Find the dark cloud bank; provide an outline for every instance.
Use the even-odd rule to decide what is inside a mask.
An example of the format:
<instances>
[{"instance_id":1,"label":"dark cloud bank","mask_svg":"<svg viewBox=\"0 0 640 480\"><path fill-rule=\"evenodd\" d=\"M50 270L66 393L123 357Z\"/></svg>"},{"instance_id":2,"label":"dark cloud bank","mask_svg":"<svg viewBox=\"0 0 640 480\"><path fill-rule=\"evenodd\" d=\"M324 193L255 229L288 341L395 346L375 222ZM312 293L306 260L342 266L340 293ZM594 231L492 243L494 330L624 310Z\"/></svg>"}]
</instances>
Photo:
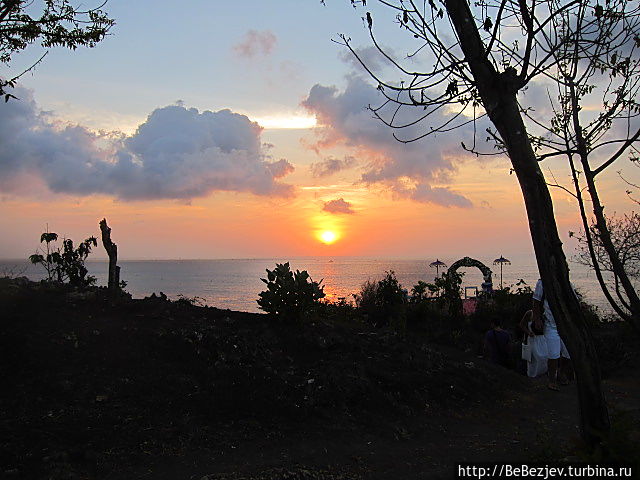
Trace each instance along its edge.
<instances>
[{"instance_id":1,"label":"dark cloud bank","mask_svg":"<svg viewBox=\"0 0 640 480\"><path fill-rule=\"evenodd\" d=\"M49 115L38 108L29 89L17 88L16 93L20 99L0 106L0 190L7 192L18 191L20 180L26 176L37 176L54 192L80 195L105 194L128 200L171 199L188 199L205 196L215 191L249 192L257 195L286 197L293 195L293 187L277 180L294 170L287 160L271 161L263 149L261 138L262 128L244 116L228 110L201 112L178 105L155 109L132 136L109 134L97 134L83 127L57 124L52 121Z\"/></svg>"}]
</instances>

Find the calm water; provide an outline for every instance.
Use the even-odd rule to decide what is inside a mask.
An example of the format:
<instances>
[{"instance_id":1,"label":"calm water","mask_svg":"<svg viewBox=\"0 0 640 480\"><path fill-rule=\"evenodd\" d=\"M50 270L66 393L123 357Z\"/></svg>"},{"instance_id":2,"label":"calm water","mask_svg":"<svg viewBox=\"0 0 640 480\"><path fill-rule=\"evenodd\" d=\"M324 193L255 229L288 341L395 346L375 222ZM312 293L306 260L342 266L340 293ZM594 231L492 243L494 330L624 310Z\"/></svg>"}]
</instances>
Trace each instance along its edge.
<instances>
[{"instance_id":1,"label":"calm water","mask_svg":"<svg viewBox=\"0 0 640 480\"><path fill-rule=\"evenodd\" d=\"M121 261L121 276L128 284L126 289L135 297L143 297L155 292L162 292L174 299L180 296L201 298L206 304L220 308L254 312L260 311L256 303L258 293L264 289L264 284L259 278L266 278L265 268L273 269L276 262L282 263L287 259L234 259L230 260L172 260L150 261ZM351 294L358 292L364 281L381 279L386 271L393 270L402 285L408 290L420 280L431 282L435 275L435 269L428 266L434 259L414 260L369 259L350 257L322 258L297 258L290 261L292 269L308 270L313 280L324 280L325 291L330 299L341 297L352 299ZM590 270L572 263L571 270L573 283L589 303L597 306L604 314L611 311L601 293L594 275ZM533 288L539 276L533 259L517 261L512 259L513 263L503 267L503 282L505 286L512 285L521 277ZM0 274L24 275L35 281L43 278L43 268L21 260L10 261L0 260ZM107 280L107 262L86 262L90 273L96 276L100 285L105 285ZM480 272L474 268L462 268L458 270L465 273L463 286L480 287L482 280ZM477 258L494 271L494 288L500 285L500 267L491 265L492 259ZM456 258L440 258L450 266Z\"/></svg>"}]
</instances>

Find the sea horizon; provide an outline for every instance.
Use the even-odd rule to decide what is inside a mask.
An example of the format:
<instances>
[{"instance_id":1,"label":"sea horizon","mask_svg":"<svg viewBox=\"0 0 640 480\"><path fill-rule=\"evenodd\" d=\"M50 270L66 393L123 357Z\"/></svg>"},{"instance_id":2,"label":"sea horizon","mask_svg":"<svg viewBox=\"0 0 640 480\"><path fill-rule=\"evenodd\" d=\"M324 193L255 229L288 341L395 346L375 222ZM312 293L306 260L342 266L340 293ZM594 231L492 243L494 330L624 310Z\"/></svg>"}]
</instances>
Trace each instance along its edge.
<instances>
[{"instance_id":1,"label":"sea horizon","mask_svg":"<svg viewBox=\"0 0 640 480\"><path fill-rule=\"evenodd\" d=\"M148 261L152 262L175 261L218 261L231 260L235 261L254 260L271 260L280 258L293 260L304 259L350 259L379 260L395 260L434 261L438 258L443 259L443 258L450 259L454 258L461 259L465 257L481 260L489 256L477 255L463 255L458 257L451 255L443 255L430 257L424 256L409 255L405 256L397 255L293 255L289 256L283 255L271 255L267 256L246 256L230 257L226 256L218 257L197 257L189 258L179 257L155 258L133 257L119 257L118 262L138 262ZM108 263L108 256L96 256L86 260L87 263ZM526 253L516 253L508 255L511 258L521 259L526 258L535 260L535 255ZM23 263L29 258L10 257L0 257L0 262L16 262ZM487 261L487 267L492 262ZM496 258L500 256L499 252Z\"/></svg>"},{"instance_id":2,"label":"sea horizon","mask_svg":"<svg viewBox=\"0 0 640 480\"><path fill-rule=\"evenodd\" d=\"M437 258L420 259L373 256L293 256L289 257L266 257L226 259L123 259L118 262L121 267L121 279L128 283L125 289L136 298L163 293L172 299L193 298L204 304L218 308L252 312L260 312L256 302L259 292L266 288L261 279L266 277L266 269L273 269L277 263L289 262L293 270L307 270L314 281L322 281L327 299L333 301L344 298L350 302L366 281L375 281L381 279L387 271L394 271L401 285L409 291L419 281L433 282L437 270L428 265ZM610 315L611 310L600 290L592 270L570 261L571 280L587 302L595 306L601 314ZM503 266L502 286L512 286L522 279L532 290L539 276L534 257L526 258L510 256L511 264ZM0 263L0 275L23 276L36 281L45 278L45 273L41 266L32 264L26 259L2 259ZM88 259L86 263L90 275L96 276L97 285L107 285L108 259ZM463 287L469 287L466 293L473 295L475 286L479 292L483 277L477 268L460 268L459 272L464 272ZM472 257L482 262L493 271L493 288L500 288L500 267L482 257ZM449 266L460 258L443 256L438 258ZM442 274L446 269L438 268L438 274Z\"/></svg>"}]
</instances>

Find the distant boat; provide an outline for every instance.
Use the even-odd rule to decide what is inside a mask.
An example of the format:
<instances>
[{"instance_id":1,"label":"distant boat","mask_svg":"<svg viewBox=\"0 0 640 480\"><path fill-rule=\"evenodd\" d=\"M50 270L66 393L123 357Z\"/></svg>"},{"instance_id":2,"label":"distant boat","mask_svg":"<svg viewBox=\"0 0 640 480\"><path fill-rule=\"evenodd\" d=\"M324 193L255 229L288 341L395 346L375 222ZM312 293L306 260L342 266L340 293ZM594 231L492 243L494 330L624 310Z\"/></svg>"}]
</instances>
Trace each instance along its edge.
<instances>
[{"instance_id":1,"label":"distant boat","mask_svg":"<svg viewBox=\"0 0 640 480\"><path fill-rule=\"evenodd\" d=\"M334 261L333 260L329 260L328 264L329 263L334 263Z\"/></svg>"}]
</instances>

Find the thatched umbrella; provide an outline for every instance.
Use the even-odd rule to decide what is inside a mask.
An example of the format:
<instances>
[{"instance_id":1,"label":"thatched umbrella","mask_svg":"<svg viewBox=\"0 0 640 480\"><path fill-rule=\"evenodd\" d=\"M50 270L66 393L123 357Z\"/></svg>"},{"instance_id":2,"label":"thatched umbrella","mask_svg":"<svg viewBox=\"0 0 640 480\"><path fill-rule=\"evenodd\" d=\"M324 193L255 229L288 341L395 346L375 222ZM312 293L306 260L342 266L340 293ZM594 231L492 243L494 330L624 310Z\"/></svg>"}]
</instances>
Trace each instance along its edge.
<instances>
[{"instance_id":1,"label":"thatched umbrella","mask_svg":"<svg viewBox=\"0 0 640 480\"><path fill-rule=\"evenodd\" d=\"M493 265L500 265L500 289L504 288L503 287L503 274L502 269L503 271L503 265L511 265L511 262L507 259L502 256L500 258L496 259L493 261Z\"/></svg>"},{"instance_id":2,"label":"thatched umbrella","mask_svg":"<svg viewBox=\"0 0 640 480\"><path fill-rule=\"evenodd\" d=\"M442 267L447 267L447 265L443 262L438 259L435 260L437 261L431 262L429 266L433 268L435 267L436 269L436 278L439 278L439 268Z\"/></svg>"}]
</instances>

